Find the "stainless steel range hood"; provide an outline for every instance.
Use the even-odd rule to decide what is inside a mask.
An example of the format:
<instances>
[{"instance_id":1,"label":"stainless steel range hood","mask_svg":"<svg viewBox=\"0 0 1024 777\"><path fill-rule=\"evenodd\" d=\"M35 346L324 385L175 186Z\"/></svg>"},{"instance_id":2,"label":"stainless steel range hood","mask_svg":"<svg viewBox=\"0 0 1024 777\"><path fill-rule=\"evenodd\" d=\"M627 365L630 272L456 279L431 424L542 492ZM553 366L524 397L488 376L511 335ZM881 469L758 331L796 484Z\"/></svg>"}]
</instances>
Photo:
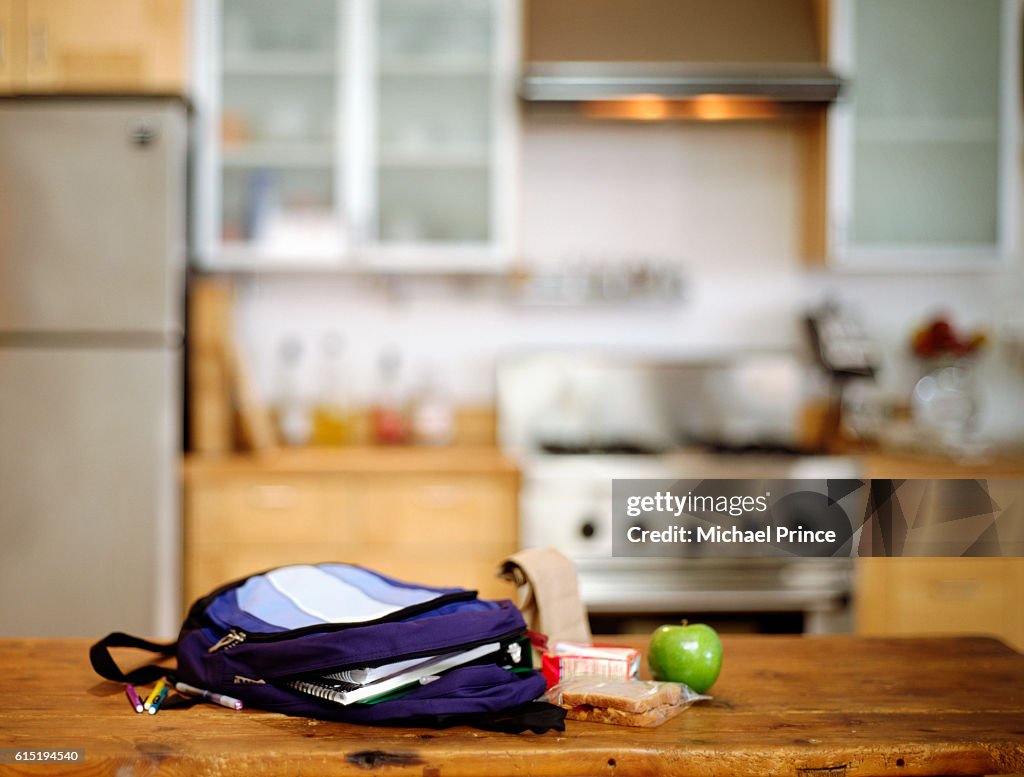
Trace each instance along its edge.
<instances>
[{"instance_id":1,"label":"stainless steel range hood","mask_svg":"<svg viewBox=\"0 0 1024 777\"><path fill-rule=\"evenodd\" d=\"M711 97L744 98L790 103L828 103L836 98L841 82L824 64L824 3L820 0L527 0L525 30L526 64L520 92L525 100L555 102L645 100L681 101Z\"/></svg>"}]
</instances>

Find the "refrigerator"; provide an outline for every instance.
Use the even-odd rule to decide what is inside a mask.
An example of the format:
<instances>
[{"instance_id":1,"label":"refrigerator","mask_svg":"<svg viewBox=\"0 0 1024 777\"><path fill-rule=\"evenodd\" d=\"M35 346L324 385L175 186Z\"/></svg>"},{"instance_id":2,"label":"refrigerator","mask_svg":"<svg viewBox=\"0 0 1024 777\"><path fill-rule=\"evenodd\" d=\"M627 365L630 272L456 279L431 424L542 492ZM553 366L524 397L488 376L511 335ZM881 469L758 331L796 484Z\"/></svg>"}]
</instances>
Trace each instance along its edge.
<instances>
[{"instance_id":1,"label":"refrigerator","mask_svg":"<svg viewBox=\"0 0 1024 777\"><path fill-rule=\"evenodd\" d=\"M98 98L49 97L0 99L0 616L0 636L102 636L114 630L168 637L181 619L179 468L181 448L181 382L188 111L179 99L138 97Z\"/></svg>"}]
</instances>

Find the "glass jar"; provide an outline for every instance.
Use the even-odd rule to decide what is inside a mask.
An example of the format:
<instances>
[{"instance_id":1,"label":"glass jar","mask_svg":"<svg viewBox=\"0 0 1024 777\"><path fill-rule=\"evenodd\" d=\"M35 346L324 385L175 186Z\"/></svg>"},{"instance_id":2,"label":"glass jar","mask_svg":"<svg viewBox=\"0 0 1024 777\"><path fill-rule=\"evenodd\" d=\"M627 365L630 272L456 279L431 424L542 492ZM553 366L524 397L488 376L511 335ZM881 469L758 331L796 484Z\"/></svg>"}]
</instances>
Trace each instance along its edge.
<instances>
[{"instance_id":1,"label":"glass jar","mask_svg":"<svg viewBox=\"0 0 1024 777\"><path fill-rule=\"evenodd\" d=\"M912 404L915 423L924 431L936 437L938 442L950 450L959 451L967 448L975 432L979 406L974 365L972 359L951 357L932 360L923 363L923 373L913 389Z\"/></svg>"}]
</instances>

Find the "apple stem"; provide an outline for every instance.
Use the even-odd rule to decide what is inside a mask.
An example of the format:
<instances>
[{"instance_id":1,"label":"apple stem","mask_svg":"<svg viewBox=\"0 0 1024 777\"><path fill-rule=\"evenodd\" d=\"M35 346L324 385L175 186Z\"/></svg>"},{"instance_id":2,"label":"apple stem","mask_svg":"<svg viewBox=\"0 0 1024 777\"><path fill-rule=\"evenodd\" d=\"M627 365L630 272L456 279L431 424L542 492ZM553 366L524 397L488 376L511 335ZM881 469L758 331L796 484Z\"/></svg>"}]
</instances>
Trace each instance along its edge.
<instances>
[{"instance_id":1,"label":"apple stem","mask_svg":"<svg viewBox=\"0 0 1024 777\"><path fill-rule=\"evenodd\" d=\"M688 625L688 621L687 619L683 619L681 622L683 626L687 626Z\"/></svg>"}]
</instances>

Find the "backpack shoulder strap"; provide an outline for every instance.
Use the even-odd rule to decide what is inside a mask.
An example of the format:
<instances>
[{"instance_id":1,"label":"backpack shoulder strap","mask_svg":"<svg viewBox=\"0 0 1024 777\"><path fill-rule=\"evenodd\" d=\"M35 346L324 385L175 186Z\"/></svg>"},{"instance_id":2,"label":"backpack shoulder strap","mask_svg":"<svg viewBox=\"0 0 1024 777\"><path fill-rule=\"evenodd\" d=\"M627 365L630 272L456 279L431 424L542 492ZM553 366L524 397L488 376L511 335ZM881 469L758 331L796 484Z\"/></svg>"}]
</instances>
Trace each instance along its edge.
<instances>
[{"instance_id":1,"label":"backpack shoulder strap","mask_svg":"<svg viewBox=\"0 0 1024 777\"><path fill-rule=\"evenodd\" d=\"M126 673L121 670L114 660L110 652L110 648L119 647L137 648L165 656L172 656L176 654L177 642L167 643L156 643L121 632L114 632L91 646L89 654L92 667L103 678L114 681L144 685L171 674L174 669L153 664L145 665Z\"/></svg>"}]
</instances>

